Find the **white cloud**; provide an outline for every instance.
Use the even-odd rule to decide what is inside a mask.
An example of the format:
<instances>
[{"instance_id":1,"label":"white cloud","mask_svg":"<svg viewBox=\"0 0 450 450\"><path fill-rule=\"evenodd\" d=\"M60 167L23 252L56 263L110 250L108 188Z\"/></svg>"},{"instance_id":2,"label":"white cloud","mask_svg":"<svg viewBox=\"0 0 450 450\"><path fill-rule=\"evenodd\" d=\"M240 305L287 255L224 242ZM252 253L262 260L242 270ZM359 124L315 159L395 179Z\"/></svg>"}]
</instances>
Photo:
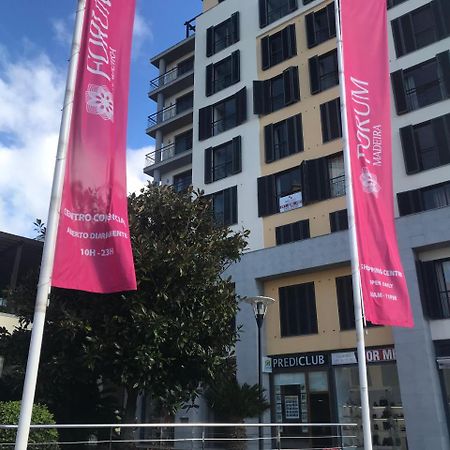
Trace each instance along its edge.
<instances>
[{"instance_id":1,"label":"white cloud","mask_svg":"<svg viewBox=\"0 0 450 450\"><path fill-rule=\"evenodd\" d=\"M66 69L61 69L52 64L48 57L43 54L35 56L34 59L25 58L12 61L7 52L0 51L0 210L0 230L20 235L33 235L32 224L36 217L46 221L61 117L61 108L65 86ZM142 173L146 155L152 148L146 147L129 151L128 182L128 191L138 190L149 178Z\"/></svg>"},{"instance_id":2,"label":"white cloud","mask_svg":"<svg viewBox=\"0 0 450 450\"><path fill-rule=\"evenodd\" d=\"M56 40L62 45L69 48L72 42L74 15L70 18L66 19L52 19L51 23Z\"/></svg>"},{"instance_id":3,"label":"white cloud","mask_svg":"<svg viewBox=\"0 0 450 450\"><path fill-rule=\"evenodd\" d=\"M135 59L139 56L142 48L148 39L149 41L153 40L153 34L148 22L139 12L138 9L136 9L134 21L134 24L132 40L132 58Z\"/></svg>"}]
</instances>

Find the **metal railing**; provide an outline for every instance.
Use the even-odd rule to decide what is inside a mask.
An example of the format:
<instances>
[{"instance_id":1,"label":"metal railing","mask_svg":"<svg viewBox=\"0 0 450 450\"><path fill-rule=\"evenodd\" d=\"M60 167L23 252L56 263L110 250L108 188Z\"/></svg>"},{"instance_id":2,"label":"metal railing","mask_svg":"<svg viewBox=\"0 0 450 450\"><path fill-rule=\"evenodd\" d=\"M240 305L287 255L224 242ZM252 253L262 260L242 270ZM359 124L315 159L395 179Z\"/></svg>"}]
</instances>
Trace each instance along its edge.
<instances>
[{"instance_id":1,"label":"metal railing","mask_svg":"<svg viewBox=\"0 0 450 450\"><path fill-rule=\"evenodd\" d=\"M168 161L178 155L186 152L192 150L192 146L188 148L181 149L174 144L176 143L172 143L160 148L159 150L155 150L145 155L145 167L148 167L160 162Z\"/></svg>"},{"instance_id":2,"label":"metal railing","mask_svg":"<svg viewBox=\"0 0 450 450\"><path fill-rule=\"evenodd\" d=\"M150 91L151 91L167 84L173 81L189 72L193 70L194 66L194 59L192 58L180 64L172 69L157 77L150 81Z\"/></svg>"},{"instance_id":3,"label":"metal railing","mask_svg":"<svg viewBox=\"0 0 450 450\"><path fill-rule=\"evenodd\" d=\"M330 189L331 197L345 196L346 192L345 179L345 175L341 175L330 179Z\"/></svg>"},{"instance_id":4,"label":"metal railing","mask_svg":"<svg viewBox=\"0 0 450 450\"><path fill-rule=\"evenodd\" d=\"M148 127L151 127L169 120L175 117L175 116L192 108L194 102L186 103L181 104L177 104L171 105L167 107L148 116Z\"/></svg>"},{"instance_id":5,"label":"metal railing","mask_svg":"<svg viewBox=\"0 0 450 450\"><path fill-rule=\"evenodd\" d=\"M120 449L127 444L134 444L137 448L194 450L225 449L257 450L261 444L262 448L279 450L293 448L308 450L341 450L361 447L361 440L356 423L277 423L258 424L224 423L145 423L143 424L75 424L31 425L30 441L27 448L32 449L42 449L58 445L60 449L67 448L106 449L111 450ZM33 430L51 430L66 431L66 438L46 442L32 443ZM85 430L86 439L71 439L68 432ZM17 425L0 425L0 431L17 429ZM0 442L0 448L14 448L14 442ZM264 429L259 436L258 428Z\"/></svg>"}]
</instances>

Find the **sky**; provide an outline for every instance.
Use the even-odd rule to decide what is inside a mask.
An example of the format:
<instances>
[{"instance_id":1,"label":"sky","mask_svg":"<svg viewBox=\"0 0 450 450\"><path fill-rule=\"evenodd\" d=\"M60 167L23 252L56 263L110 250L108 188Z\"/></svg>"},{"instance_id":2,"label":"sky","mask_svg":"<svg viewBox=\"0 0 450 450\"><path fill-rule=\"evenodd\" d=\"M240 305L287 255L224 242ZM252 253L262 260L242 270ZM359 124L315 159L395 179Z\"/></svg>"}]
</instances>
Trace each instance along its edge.
<instances>
[{"instance_id":1,"label":"sky","mask_svg":"<svg viewBox=\"0 0 450 450\"><path fill-rule=\"evenodd\" d=\"M33 223L36 217L46 221L48 209L61 114L77 0L0 0L0 231L34 238ZM143 173L145 154L152 150L154 142L145 132L148 115L155 111L155 103L148 99L149 81L158 75L157 69L150 65L149 58L185 38L184 22L201 13L202 0L136 0L136 13L134 25L131 63L128 130L127 143L127 192L138 191L149 179Z\"/></svg>"}]
</instances>

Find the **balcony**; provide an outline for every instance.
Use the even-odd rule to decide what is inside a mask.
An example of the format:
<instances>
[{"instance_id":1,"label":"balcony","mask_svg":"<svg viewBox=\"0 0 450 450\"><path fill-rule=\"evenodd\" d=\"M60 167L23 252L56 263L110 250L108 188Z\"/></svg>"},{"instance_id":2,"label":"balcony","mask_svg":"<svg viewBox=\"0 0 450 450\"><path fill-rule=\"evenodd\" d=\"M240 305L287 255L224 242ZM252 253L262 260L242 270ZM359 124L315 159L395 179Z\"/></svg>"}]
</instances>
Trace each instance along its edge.
<instances>
[{"instance_id":1,"label":"balcony","mask_svg":"<svg viewBox=\"0 0 450 450\"><path fill-rule=\"evenodd\" d=\"M192 146L181 148L174 143L173 143L147 154L146 157L144 172L150 176L154 176L154 171L157 169L165 173L182 167L192 163Z\"/></svg>"},{"instance_id":2,"label":"balcony","mask_svg":"<svg viewBox=\"0 0 450 450\"><path fill-rule=\"evenodd\" d=\"M191 123L193 119L193 93L191 93L178 99L176 103L167 107L148 116L148 121L146 133L154 138L157 130L161 130L164 134L172 132Z\"/></svg>"},{"instance_id":3,"label":"balcony","mask_svg":"<svg viewBox=\"0 0 450 450\"><path fill-rule=\"evenodd\" d=\"M163 92L166 97L174 96L177 93L193 85L194 81L194 58L192 57L181 62L175 67L150 81L149 97L156 102L158 93Z\"/></svg>"}]
</instances>

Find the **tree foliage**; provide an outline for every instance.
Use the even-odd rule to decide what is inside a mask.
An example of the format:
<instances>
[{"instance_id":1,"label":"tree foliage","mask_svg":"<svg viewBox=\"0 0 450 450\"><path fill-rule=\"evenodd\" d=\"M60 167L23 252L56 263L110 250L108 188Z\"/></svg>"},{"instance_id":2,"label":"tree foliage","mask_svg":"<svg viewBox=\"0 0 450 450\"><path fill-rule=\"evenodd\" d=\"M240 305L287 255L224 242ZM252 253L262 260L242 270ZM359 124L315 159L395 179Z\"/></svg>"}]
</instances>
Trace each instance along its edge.
<instances>
[{"instance_id":1,"label":"tree foliage","mask_svg":"<svg viewBox=\"0 0 450 450\"><path fill-rule=\"evenodd\" d=\"M53 289L47 315L39 380L39 393L46 396L49 391L48 380L55 392L54 401L64 398L72 382L74 395L78 395L81 383L89 389L97 389L99 379L105 385L111 383L126 389L128 396L128 412L124 421L133 420L137 393L146 392L167 412L174 412L181 404L195 400L202 385L210 383L222 370L237 338L236 330L232 324L238 308L237 301L231 280L222 278L224 270L239 258L246 245L247 231L231 232L228 228L215 226L209 202L197 192L175 193L171 187L158 187L150 184L138 194L129 196L130 229L138 286L138 291L111 295L98 295L59 289ZM22 328L10 335L4 330L0 337L0 351L6 351L6 362L17 371L23 370L24 348L29 335L27 327L31 322L35 296L34 284L30 282L16 289L10 297L21 320ZM94 417L102 403L98 394L92 396L94 405L98 399L99 406L92 407Z\"/></svg>"}]
</instances>

